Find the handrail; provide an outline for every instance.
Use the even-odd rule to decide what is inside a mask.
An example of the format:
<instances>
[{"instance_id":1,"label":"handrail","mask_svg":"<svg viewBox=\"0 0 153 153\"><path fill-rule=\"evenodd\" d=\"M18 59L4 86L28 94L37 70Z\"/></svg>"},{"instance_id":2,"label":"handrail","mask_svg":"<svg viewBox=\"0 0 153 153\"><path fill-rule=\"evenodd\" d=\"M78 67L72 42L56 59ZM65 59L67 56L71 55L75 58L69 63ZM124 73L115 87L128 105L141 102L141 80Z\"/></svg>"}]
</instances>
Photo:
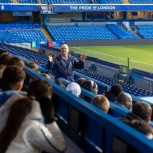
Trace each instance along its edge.
<instances>
[{"instance_id":1,"label":"handrail","mask_svg":"<svg viewBox=\"0 0 153 153\"><path fill-rule=\"evenodd\" d=\"M95 120L104 127L110 131L116 136L120 138L134 147L141 152L145 153L148 152L153 152L153 142L145 137L145 136L134 129L121 122L107 114L106 114L94 106L88 103L80 98L75 96L68 92L67 91L50 80L39 74L31 69L27 67L25 67L25 70L28 75L34 79L36 79L40 78L47 81L49 83L53 86L54 90L55 93L62 98L68 103L70 104L84 113Z\"/></svg>"}]
</instances>

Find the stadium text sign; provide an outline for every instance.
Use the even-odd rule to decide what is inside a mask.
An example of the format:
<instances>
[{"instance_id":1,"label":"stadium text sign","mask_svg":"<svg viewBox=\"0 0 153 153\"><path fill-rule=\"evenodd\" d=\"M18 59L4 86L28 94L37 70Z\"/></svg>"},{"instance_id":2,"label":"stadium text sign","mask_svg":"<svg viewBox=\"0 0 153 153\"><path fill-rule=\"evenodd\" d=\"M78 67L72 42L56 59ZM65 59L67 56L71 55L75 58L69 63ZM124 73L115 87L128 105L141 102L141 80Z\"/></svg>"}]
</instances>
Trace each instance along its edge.
<instances>
[{"instance_id":1,"label":"stadium text sign","mask_svg":"<svg viewBox=\"0 0 153 153\"><path fill-rule=\"evenodd\" d=\"M84 6L80 5L82 6L70 6L70 10L75 11L75 10L78 11L95 11L108 10L115 10L115 6L96 6L88 5Z\"/></svg>"},{"instance_id":2,"label":"stadium text sign","mask_svg":"<svg viewBox=\"0 0 153 153\"><path fill-rule=\"evenodd\" d=\"M90 12L94 11L94 12L98 11L96 12L103 11L151 11L153 10L153 6L152 4L148 5L146 4L142 5L136 4L138 5L134 4L127 4L129 5L121 4L106 4L108 5L104 4L99 5L94 4L90 5L86 4L74 5L76 4L62 4L64 5L59 4L55 4L55 6L53 3L53 11L56 12Z\"/></svg>"}]
</instances>

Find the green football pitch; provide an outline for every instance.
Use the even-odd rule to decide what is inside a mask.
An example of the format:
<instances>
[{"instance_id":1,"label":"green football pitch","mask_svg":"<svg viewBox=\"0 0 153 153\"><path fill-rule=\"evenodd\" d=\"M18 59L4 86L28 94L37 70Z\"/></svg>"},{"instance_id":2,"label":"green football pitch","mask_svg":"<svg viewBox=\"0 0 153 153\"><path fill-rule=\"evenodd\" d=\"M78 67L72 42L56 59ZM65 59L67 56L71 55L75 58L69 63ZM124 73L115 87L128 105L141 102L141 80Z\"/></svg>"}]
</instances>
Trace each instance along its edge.
<instances>
[{"instance_id":1,"label":"green football pitch","mask_svg":"<svg viewBox=\"0 0 153 153\"><path fill-rule=\"evenodd\" d=\"M129 60L129 64L130 68L135 68L150 72L153 72L153 46L93 46L89 47L71 47L70 50L74 50L73 51L81 54L85 54L88 56L95 57L103 60L122 65L128 65L128 58Z\"/></svg>"}]
</instances>

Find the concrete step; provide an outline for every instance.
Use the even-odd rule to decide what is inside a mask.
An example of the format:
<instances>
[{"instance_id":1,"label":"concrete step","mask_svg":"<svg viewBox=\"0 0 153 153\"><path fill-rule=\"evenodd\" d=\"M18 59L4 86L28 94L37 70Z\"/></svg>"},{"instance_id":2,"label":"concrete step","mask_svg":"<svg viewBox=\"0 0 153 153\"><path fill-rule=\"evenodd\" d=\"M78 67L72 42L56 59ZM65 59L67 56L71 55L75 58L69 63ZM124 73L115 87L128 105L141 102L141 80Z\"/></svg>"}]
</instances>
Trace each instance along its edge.
<instances>
[{"instance_id":1,"label":"concrete step","mask_svg":"<svg viewBox=\"0 0 153 153\"><path fill-rule=\"evenodd\" d=\"M123 0L124 5L125 4L129 4L129 0Z\"/></svg>"},{"instance_id":2,"label":"concrete step","mask_svg":"<svg viewBox=\"0 0 153 153\"><path fill-rule=\"evenodd\" d=\"M49 34L45 28L41 27L41 30L44 34L48 40L52 40L51 36Z\"/></svg>"},{"instance_id":3,"label":"concrete step","mask_svg":"<svg viewBox=\"0 0 153 153\"><path fill-rule=\"evenodd\" d=\"M18 3L18 1L17 0L13 0L13 3Z\"/></svg>"}]
</instances>

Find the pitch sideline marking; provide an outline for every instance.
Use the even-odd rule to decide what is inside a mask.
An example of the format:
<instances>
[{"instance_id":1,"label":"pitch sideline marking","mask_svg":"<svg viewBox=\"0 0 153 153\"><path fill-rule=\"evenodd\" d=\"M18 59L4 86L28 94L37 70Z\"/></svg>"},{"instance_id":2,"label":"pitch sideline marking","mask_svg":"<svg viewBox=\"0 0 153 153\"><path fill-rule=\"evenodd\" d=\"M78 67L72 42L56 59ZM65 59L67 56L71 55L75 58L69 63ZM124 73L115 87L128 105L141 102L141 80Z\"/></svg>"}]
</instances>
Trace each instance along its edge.
<instances>
[{"instance_id":1,"label":"pitch sideline marking","mask_svg":"<svg viewBox=\"0 0 153 153\"><path fill-rule=\"evenodd\" d=\"M73 48L77 49L80 50L78 49L89 52L96 54L104 55L112 57L121 58L119 59L124 59L124 60L128 58L123 58L115 56L113 56L106 54L100 53L95 51L84 49L83 49L80 47L70 47ZM137 63L139 63L147 65L153 66L152 64L150 64L138 61L133 60L129 60Z\"/></svg>"}]
</instances>

